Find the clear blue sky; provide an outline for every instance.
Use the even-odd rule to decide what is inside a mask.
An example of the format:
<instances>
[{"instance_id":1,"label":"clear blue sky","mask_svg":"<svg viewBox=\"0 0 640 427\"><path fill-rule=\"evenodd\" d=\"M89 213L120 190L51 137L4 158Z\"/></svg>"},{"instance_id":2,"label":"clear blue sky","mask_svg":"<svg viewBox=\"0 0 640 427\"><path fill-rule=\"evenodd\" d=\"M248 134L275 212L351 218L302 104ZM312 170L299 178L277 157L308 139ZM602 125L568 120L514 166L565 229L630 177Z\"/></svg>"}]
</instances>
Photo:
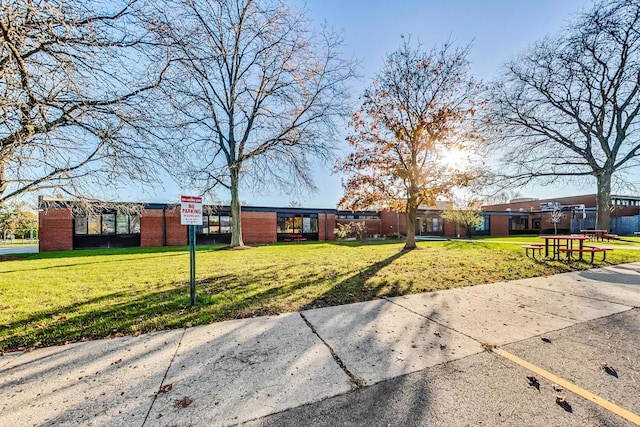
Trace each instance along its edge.
<instances>
[{"instance_id":1,"label":"clear blue sky","mask_svg":"<svg viewBox=\"0 0 640 427\"><path fill-rule=\"evenodd\" d=\"M317 23L324 22L343 33L345 44L345 55L359 59L361 63L360 74L364 77L352 87L356 98L368 85L381 66L386 54L398 48L401 42L401 35L410 36L413 41L420 41L426 49L450 39L461 45L473 43L470 59L474 76L486 82L496 77L502 64L538 39L561 30L578 10L591 8L592 0L348 0L290 0L296 8L306 4L310 17ZM334 208L342 193L339 176L332 176L327 168L317 168L316 183L321 191L298 200L303 206ZM293 200L292 196L273 193L255 195L244 189L241 193L241 198L247 205L262 206L285 206ZM521 190L523 195L542 198L595 192L595 181L590 188L570 188L563 186ZM157 195L152 197L154 201L178 201L180 191L168 185L165 192L159 191ZM229 200L228 194L220 193L218 199Z\"/></svg>"}]
</instances>

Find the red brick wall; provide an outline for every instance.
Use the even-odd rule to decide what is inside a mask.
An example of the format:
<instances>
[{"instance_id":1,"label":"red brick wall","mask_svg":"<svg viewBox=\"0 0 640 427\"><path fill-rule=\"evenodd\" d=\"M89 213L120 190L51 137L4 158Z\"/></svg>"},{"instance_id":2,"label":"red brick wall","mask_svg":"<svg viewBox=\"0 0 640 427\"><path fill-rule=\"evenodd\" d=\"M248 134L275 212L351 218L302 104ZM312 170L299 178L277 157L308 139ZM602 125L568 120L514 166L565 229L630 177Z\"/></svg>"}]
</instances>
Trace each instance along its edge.
<instances>
[{"instance_id":1,"label":"red brick wall","mask_svg":"<svg viewBox=\"0 0 640 427\"><path fill-rule=\"evenodd\" d=\"M163 210L159 209L142 210L140 219L141 247L154 247L163 246ZM187 226L181 225L180 209L169 209L164 212L166 236L166 246L183 246L188 244L188 237Z\"/></svg>"},{"instance_id":2,"label":"red brick wall","mask_svg":"<svg viewBox=\"0 0 640 427\"><path fill-rule=\"evenodd\" d=\"M612 211L612 216L617 216L615 217L624 216L632 216L639 215L640 213L640 207L636 206L614 206L613 213Z\"/></svg>"},{"instance_id":3,"label":"red brick wall","mask_svg":"<svg viewBox=\"0 0 640 427\"><path fill-rule=\"evenodd\" d=\"M457 234L460 234L460 238L464 236L464 231L460 232L458 226L458 231L457 231L455 223L447 221L443 221L444 236L449 237L457 237Z\"/></svg>"},{"instance_id":4,"label":"red brick wall","mask_svg":"<svg viewBox=\"0 0 640 427\"><path fill-rule=\"evenodd\" d=\"M152 247L163 246L163 230L162 226L163 220L163 210L144 210L141 212L140 219L141 247Z\"/></svg>"},{"instance_id":5,"label":"red brick wall","mask_svg":"<svg viewBox=\"0 0 640 427\"><path fill-rule=\"evenodd\" d=\"M188 244L188 230L186 225L181 225L181 214L179 209L165 210L166 222L166 232L167 246L183 246Z\"/></svg>"},{"instance_id":6,"label":"red brick wall","mask_svg":"<svg viewBox=\"0 0 640 427\"><path fill-rule=\"evenodd\" d=\"M272 243L277 241L277 221L276 212L245 212L243 211L241 215L243 241L246 243Z\"/></svg>"},{"instance_id":7,"label":"red brick wall","mask_svg":"<svg viewBox=\"0 0 640 427\"><path fill-rule=\"evenodd\" d=\"M39 248L40 252L51 251L73 250L73 218L70 210L66 208L49 208L39 211Z\"/></svg>"},{"instance_id":8,"label":"red brick wall","mask_svg":"<svg viewBox=\"0 0 640 427\"><path fill-rule=\"evenodd\" d=\"M490 232L491 236L505 236L509 235L509 215L492 215L488 218L490 218Z\"/></svg>"},{"instance_id":9,"label":"red brick wall","mask_svg":"<svg viewBox=\"0 0 640 427\"><path fill-rule=\"evenodd\" d=\"M563 197L548 199L543 199L531 201L484 206L483 205L483 210L489 211L504 212L509 207L513 212L517 212L521 208L528 213L532 210L539 211L541 203L546 203L555 201L559 202L563 205L576 205L583 204L587 207L596 207L596 202L595 195L580 195L582 196Z\"/></svg>"},{"instance_id":10,"label":"red brick wall","mask_svg":"<svg viewBox=\"0 0 640 427\"><path fill-rule=\"evenodd\" d=\"M336 222L336 215L332 213L328 214L322 213L318 213L318 233L320 241L329 240L335 240L335 236L334 234ZM326 227L326 234L325 231L325 221L329 227Z\"/></svg>"},{"instance_id":11,"label":"red brick wall","mask_svg":"<svg viewBox=\"0 0 640 427\"><path fill-rule=\"evenodd\" d=\"M348 224L354 222L364 222L366 227L365 236L370 237L374 235L382 236L382 223L380 219L374 220L369 220L347 219L336 219L336 224Z\"/></svg>"},{"instance_id":12,"label":"red brick wall","mask_svg":"<svg viewBox=\"0 0 640 427\"><path fill-rule=\"evenodd\" d=\"M397 213L392 211L380 211L382 225L381 226L382 230L382 234L390 236L398 232L401 234L406 235L406 215L400 212L399 217ZM398 228L398 219L399 219L399 227L399 231Z\"/></svg>"}]
</instances>

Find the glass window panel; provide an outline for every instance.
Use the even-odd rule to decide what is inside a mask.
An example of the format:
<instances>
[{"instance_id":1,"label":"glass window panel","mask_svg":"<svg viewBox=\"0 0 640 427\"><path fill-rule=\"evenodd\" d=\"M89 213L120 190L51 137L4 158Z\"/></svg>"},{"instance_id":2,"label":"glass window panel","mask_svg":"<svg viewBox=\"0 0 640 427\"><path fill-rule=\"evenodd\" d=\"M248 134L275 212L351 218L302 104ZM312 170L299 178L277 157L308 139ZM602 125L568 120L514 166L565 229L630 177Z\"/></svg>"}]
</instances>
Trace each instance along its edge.
<instances>
[{"instance_id":1,"label":"glass window panel","mask_svg":"<svg viewBox=\"0 0 640 427\"><path fill-rule=\"evenodd\" d=\"M277 213L277 233L292 233L293 231L292 223L294 214Z\"/></svg>"},{"instance_id":2,"label":"glass window panel","mask_svg":"<svg viewBox=\"0 0 640 427\"><path fill-rule=\"evenodd\" d=\"M99 234L101 233L100 224L100 216L93 216L93 215L88 217L88 234L94 235Z\"/></svg>"},{"instance_id":3,"label":"glass window panel","mask_svg":"<svg viewBox=\"0 0 640 427\"><path fill-rule=\"evenodd\" d=\"M202 234L207 234L209 233L209 229L208 225L209 221L209 217L207 215L203 215L202 221L202 225L197 227L197 233Z\"/></svg>"},{"instance_id":4,"label":"glass window panel","mask_svg":"<svg viewBox=\"0 0 640 427\"><path fill-rule=\"evenodd\" d=\"M130 223L130 233L134 234L135 233L140 233L140 218L137 214L132 216L131 215L129 219Z\"/></svg>"},{"instance_id":5,"label":"glass window panel","mask_svg":"<svg viewBox=\"0 0 640 427\"><path fill-rule=\"evenodd\" d=\"M208 224L209 234L216 234L220 233L220 219L219 215L211 215L207 218L209 218Z\"/></svg>"},{"instance_id":6,"label":"glass window panel","mask_svg":"<svg viewBox=\"0 0 640 427\"><path fill-rule=\"evenodd\" d=\"M311 218L305 217L303 218L302 219L302 232L305 233L311 233Z\"/></svg>"},{"instance_id":7,"label":"glass window panel","mask_svg":"<svg viewBox=\"0 0 640 427\"><path fill-rule=\"evenodd\" d=\"M116 219L116 230L117 234L128 234L129 232L129 217L126 215L121 214L117 214Z\"/></svg>"},{"instance_id":8,"label":"glass window panel","mask_svg":"<svg viewBox=\"0 0 640 427\"><path fill-rule=\"evenodd\" d=\"M114 234L116 230L115 227L115 214L103 214L102 217L102 234Z\"/></svg>"},{"instance_id":9,"label":"glass window panel","mask_svg":"<svg viewBox=\"0 0 640 427\"><path fill-rule=\"evenodd\" d=\"M291 217L287 217L289 218L285 218L284 229L284 233L292 233L294 232L293 223L293 218Z\"/></svg>"},{"instance_id":10,"label":"glass window panel","mask_svg":"<svg viewBox=\"0 0 640 427\"><path fill-rule=\"evenodd\" d=\"M87 218L85 217L76 217L75 220L75 224L74 231L76 235L83 235L87 234Z\"/></svg>"},{"instance_id":11,"label":"glass window panel","mask_svg":"<svg viewBox=\"0 0 640 427\"><path fill-rule=\"evenodd\" d=\"M220 233L231 233L231 229L232 221L230 216L225 215L221 215L220 218Z\"/></svg>"},{"instance_id":12,"label":"glass window panel","mask_svg":"<svg viewBox=\"0 0 640 427\"><path fill-rule=\"evenodd\" d=\"M295 216L297 217L294 217L293 227L294 229L294 233L302 233L302 218L299 216Z\"/></svg>"},{"instance_id":13,"label":"glass window panel","mask_svg":"<svg viewBox=\"0 0 640 427\"><path fill-rule=\"evenodd\" d=\"M309 232L313 233L317 233L318 231L318 218L309 218L310 222L310 230Z\"/></svg>"}]
</instances>

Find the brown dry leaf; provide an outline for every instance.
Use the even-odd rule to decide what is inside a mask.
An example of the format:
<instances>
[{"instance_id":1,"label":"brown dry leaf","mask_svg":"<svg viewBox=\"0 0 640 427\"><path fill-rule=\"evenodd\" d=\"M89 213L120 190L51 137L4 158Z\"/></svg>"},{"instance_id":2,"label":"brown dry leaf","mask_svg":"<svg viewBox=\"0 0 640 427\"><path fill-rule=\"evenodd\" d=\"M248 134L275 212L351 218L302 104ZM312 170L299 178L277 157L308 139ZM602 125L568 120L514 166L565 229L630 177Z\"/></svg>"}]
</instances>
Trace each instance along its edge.
<instances>
[{"instance_id":1,"label":"brown dry leaf","mask_svg":"<svg viewBox=\"0 0 640 427\"><path fill-rule=\"evenodd\" d=\"M185 328L191 328L193 326L192 322L188 322L185 324Z\"/></svg>"},{"instance_id":2,"label":"brown dry leaf","mask_svg":"<svg viewBox=\"0 0 640 427\"><path fill-rule=\"evenodd\" d=\"M174 407L178 407L181 406L184 408L185 408L190 405L193 401L187 396L185 396L181 399L176 399L174 402Z\"/></svg>"},{"instance_id":3,"label":"brown dry leaf","mask_svg":"<svg viewBox=\"0 0 640 427\"><path fill-rule=\"evenodd\" d=\"M119 359L111 363L111 365L115 365L120 363L122 362L122 358Z\"/></svg>"},{"instance_id":4,"label":"brown dry leaf","mask_svg":"<svg viewBox=\"0 0 640 427\"><path fill-rule=\"evenodd\" d=\"M61 316L60 316L58 320L59 321L65 321L67 320L67 316L63 316L65 315Z\"/></svg>"},{"instance_id":5,"label":"brown dry leaf","mask_svg":"<svg viewBox=\"0 0 640 427\"><path fill-rule=\"evenodd\" d=\"M161 386L159 389L159 393L165 393L169 392L172 388L172 384L170 383L171 384L166 384Z\"/></svg>"},{"instance_id":6,"label":"brown dry leaf","mask_svg":"<svg viewBox=\"0 0 640 427\"><path fill-rule=\"evenodd\" d=\"M133 336L135 337L139 337L141 334L141 332L140 331L136 331Z\"/></svg>"}]
</instances>

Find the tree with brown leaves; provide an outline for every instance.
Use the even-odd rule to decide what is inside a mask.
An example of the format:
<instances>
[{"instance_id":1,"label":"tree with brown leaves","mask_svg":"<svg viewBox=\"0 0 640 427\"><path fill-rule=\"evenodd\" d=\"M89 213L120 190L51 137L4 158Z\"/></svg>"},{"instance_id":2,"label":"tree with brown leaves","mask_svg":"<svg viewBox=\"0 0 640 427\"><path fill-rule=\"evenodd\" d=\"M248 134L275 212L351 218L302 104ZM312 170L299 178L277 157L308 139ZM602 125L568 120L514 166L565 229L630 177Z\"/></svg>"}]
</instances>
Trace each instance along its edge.
<instances>
[{"instance_id":1,"label":"tree with brown leaves","mask_svg":"<svg viewBox=\"0 0 640 427\"><path fill-rule=\"evenodd\" d=\"M405 249L416 249L415 227L419 205L435 206L437 198L450 196L454 187L467 185L475 174L467 164L463 169L453 167L444 160L450 152L459 152L462 157L463 150L479 139L472 123L476 110L481 104L481 86L468 76L468 55L470 47L457 48L448 43L427 52L412 47L406 40L398 50L388 55L383 70L365 92L360 110L354 114L351 123L353 132L347 139L353 151L336 169L347 175L343 196L339 203L342 208L356 210L374 207L391 209L404 212L407 218L407 232Z\"/></svg>"}]
</instances>

